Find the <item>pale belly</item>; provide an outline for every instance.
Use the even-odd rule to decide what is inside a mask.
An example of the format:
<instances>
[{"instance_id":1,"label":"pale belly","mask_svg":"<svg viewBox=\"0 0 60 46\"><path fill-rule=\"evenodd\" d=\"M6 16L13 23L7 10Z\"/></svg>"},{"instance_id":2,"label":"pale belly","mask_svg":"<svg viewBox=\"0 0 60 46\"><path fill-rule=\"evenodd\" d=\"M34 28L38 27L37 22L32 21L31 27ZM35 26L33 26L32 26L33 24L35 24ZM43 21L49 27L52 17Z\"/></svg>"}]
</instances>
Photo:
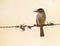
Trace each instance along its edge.
<instances>
[{"instance_id":1,"label":"pale belly","mask_svg":"<svg viewBox=\"0 0 60 46\"><path fill-rule=\"evenodd\" d=\"M46 16L44 14L44 17L41 13L40 15L38 14L36 18L36 23L40 25L42 24L46 24L45 23Z\"/></svg>"}]
</instances>

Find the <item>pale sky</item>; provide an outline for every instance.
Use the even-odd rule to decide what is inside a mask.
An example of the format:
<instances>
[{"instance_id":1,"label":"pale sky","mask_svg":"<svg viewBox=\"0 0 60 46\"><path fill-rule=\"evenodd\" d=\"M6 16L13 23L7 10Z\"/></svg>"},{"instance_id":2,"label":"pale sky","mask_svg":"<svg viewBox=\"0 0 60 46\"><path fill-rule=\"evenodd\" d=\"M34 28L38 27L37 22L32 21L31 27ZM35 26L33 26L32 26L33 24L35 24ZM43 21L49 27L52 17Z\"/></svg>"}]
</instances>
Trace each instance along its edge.
<instances>
[{"instance_id":1,"label":"pale sky","mask_svg":"<svg viewBox=\"0 0 60 46\"><path fill-rule=\"evenodd\" d=\"M48 20L48 22L58 23L59 25L60 21L60 0L0 0L0 26L16 25L24 24L31 25L32 25L36 23L35 20L36 22L36 14L38 14L33 12L33 11L39 8L44 8L47 18L46 16L46 24ZM47 27L49 26L45 27L44 28L45 37L40 37L40 33L39 28L35 27L30 30L31 29L25 28L27 29L23 32L21 32L23 31L18 28L16 29L17 28L0 29L0 46L60 46L60 26L51 26Z\"/></svg>"}]
</instances>

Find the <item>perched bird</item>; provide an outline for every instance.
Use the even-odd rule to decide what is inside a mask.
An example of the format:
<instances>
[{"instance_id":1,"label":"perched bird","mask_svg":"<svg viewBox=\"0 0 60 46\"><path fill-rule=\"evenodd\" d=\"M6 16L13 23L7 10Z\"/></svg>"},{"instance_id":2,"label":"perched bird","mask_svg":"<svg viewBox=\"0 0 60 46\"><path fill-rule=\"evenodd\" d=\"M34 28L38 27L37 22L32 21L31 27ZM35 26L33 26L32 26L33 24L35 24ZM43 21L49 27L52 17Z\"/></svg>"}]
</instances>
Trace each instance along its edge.
<instances>
[{"instance_id":1,"label":"perched bird","mask_svg":"<svg viewBox=\"0 0 60 46\"><path fill-rule=\"evenodd\" d=\"M40 25L45 24L46 16L45 12L43 8L40 8L36 10L33 12L37 12L38 13L36 17L36 21L37 25ZM40 26L40 36L43 37L44 37L44 35L43 26Z\"/></svg>"}]
</instances>

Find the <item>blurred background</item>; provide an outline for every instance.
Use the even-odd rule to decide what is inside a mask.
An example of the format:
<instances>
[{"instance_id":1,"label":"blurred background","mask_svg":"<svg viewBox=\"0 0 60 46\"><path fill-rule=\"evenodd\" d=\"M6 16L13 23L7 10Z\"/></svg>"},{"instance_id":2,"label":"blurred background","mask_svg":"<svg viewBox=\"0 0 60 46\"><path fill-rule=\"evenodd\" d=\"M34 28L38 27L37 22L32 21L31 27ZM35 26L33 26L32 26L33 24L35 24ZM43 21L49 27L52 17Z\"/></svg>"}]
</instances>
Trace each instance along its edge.
<instances>
[{"instance_id":1,"label":"blurred background","mask_svg":"<svg viewBox=\"0 0 60 46\"><path fill-rule=\"evenodd\" d=\"M5 26L14 25L18 25L23 24L32 25L36 23L35 20L36 22L36 14L38 14L33 12L33 11L39 8L44 8L45 12L47 17L46 16L47 20L46 18L46 24L48 22L57 23L55 24L60 24L60 0L0 0L0 26ZM22 30L18 28L16 29L17 28L12 28L8 29L10 28L6 29L7 28L3 29L0 28L0 46L60 46L60 26L48 26L44 27L44 29L45 37L40 37L40 32L38 27L33 27L31 30L27 28L26 29L23 33Z\"/></svg>"}]
</instances>

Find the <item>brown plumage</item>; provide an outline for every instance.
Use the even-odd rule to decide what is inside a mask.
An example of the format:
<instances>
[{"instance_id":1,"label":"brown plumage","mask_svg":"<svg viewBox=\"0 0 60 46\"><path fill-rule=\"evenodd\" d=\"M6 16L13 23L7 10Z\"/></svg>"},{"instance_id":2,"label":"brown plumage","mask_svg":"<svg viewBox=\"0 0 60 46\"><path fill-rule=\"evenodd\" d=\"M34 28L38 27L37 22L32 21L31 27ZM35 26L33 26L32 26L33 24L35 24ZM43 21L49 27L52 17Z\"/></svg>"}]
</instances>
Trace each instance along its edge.
<instances>
[{"instance_id":1,"label":"brown plumage","mask_svg":"<svg viewBox=\"0 0 60 46\"><path fill-rule=\"evenodd\" d=\"M36 23L39 25L45 24L46 16L43 8L41 8L37 9L36 11L33 11L38 13L36 17ZM44 36L43 26L40 26L40 35L41 37Z\"/></svg>"}]
</instances>

